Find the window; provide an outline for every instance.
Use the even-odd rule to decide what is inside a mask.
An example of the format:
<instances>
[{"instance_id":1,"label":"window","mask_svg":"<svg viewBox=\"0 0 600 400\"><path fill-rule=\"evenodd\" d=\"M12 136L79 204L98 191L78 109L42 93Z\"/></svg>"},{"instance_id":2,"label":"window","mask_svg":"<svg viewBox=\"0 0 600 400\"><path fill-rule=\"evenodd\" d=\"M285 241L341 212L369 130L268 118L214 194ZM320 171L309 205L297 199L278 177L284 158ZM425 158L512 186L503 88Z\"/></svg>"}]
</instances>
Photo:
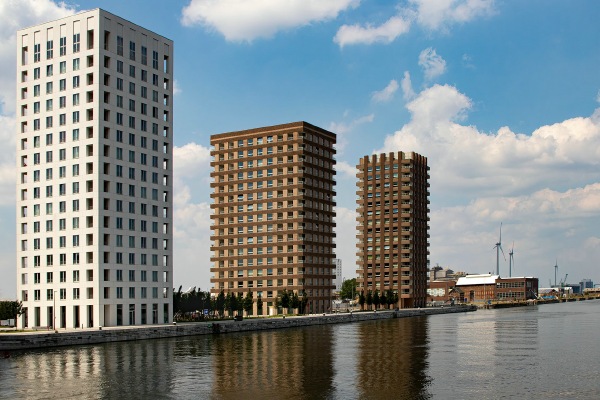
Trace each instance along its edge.
<instances>
[{"instance_id":1,"label":"window","mask_svg":"<svg viewBox=\"0 0 600 400\"><path fill-rule=\"evenodd\" d=\"M73 35L73 53L78 53L80 50L80 33L77 33Z\"/></svg>"},{"instance_id":2,"label":"window","mask_svg":"<svg viewBox=\"0 0 600 400\"><path fill-rule=\"evenodd\" d=\"M123 54L123 37L119 36L117 36L117 54L120 56L124 55Z\"/></svg>"},{"instance_id":3,"label":"window","mask_svg":"<svg viewBox=\"0 0 600 400\"><path fill-rule=\"evenodd\" d=\"M153 51L152 62L153 69L158 69L158 53L157 51Z\"/></svg>"},{"instance_id":4,"label":"window","mask_svg":"<svg viewBox=\"0 0 600 400\"><path fill-rule=\"evenodd\" d=\"M60 43L59 41L60 51L60 56L62 56L66 55L66 37L60 37Z\"/></svg>"},{"instance_id":5,"label":"window","mask_svg":"<svg viewBox=\"0 0 600 400\"><path fill-rule=\"evenodd\" d=\"M80 66L80 60L79 58L75 58L74 60L73 58L73 71L75 71L79 70Z\"/></svg>"},{"instance_id":6,"label":"window","mask_svg":"<svg viewBox=\"0 0 600 400\"><path fill-rule=\"evenodd\" d=\"M135 42L131 41L130 40L130 45L129 58L134 61L135 61L136 57L136 49Z\"/></svg>"},{"instance_id":7,"label":"window","mask_svg":"<svg viewBox=\"0 0 600 400\"><path fill-rule=\"evenodd\" d=\"M52 59L53 57L53 40L48 40L47 43L47 53L46 58L48 59Z\"/></svg>"}]
</instances>

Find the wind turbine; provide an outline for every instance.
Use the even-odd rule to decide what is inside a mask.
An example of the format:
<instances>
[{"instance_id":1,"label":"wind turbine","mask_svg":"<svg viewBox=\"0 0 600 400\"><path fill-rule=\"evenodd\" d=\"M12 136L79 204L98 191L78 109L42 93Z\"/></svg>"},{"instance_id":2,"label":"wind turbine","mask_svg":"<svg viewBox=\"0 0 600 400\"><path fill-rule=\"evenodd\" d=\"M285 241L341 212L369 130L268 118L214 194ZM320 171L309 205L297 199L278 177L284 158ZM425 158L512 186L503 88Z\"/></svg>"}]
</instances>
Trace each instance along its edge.
<instances>
[{"instance_id":1,"label":"wind turbine","mask_svg":"<svg viewBox=\"0 0 600 400\"><path fill-rule=\"evenodd\" d=\"M509 277L512 277L512 267L514 263L514 240L513 243L511 250L509 252Z\"/></svg>"},{"instance_id":2,"label":"wind turbine","mask_svg":"<svg viewBox=\"0 0 600 400\"><path fill-rule=\"evenodd\" d=\"M555 268L555 288L557 285L557 270L558 272L557 258L556 261L554 268Z\"/></svg>"},{"instance_id":3,"label":"wind turbine","mask_svg":"<svg viewBox=\"0 0 600 400\"><path fill-rule=\"evenodd\" d=\"M496 274L499 275L499 255L501 251L506 262L506 260L501 244L501 236L502 222L500 226L500 231L499 240L493 248L495 248L497 253L497 263Z\"/></svg>"}]
</instances>

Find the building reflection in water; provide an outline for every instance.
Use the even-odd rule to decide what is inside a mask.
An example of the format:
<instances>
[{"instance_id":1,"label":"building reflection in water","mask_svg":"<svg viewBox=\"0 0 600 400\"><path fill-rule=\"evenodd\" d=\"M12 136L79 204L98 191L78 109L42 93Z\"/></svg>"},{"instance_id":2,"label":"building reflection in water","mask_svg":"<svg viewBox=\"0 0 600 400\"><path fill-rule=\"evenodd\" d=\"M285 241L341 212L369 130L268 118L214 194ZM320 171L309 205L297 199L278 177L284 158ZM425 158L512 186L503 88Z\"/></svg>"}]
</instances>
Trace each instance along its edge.
<instances>
[{"instance_id":1,"label":"building reflection in water","mask_svg":"<svg viewBox=\"0 0 600 400\"><path fill-rule=\"evenodd\" d=\"M88 346L62 348L16 353L6 362L11 364L2 379L11 379L13 383L8 389L18 398L38 399L59 398L97 399L102 398L110 399L119 398L153 398L171 395L172 369L170 361L175 342L149 340L151 341L127 342ZM1 389L5 384L0 384Z\"/></svg>"},{"instance_id":2,"label":"building reflection in water","mask_svg":"<svg viewBox=\"0 0 600 400\"><path fill-rule=\"evenodd\" d=\"M126 342L16 353L10 359L0 360L0 392L3 397L37 399L55 398L102 399L125 398L210 398L215 399L266 398L303 399L322 398L342 398L346 399L369 398L418 399L427 397L428 378L425 374L428 354L427 318L411 318L336 325L330 325L226 335L211 335L183 338Z\"/></svg>"},{"instance_id":3,"label":"building reflection in water","mask_svg":"<svg viewBox=\"0 0 600 400\"><path fill-rule=\"evenodd\" d=\"M213 359L212 367L213 373L213 397L222 399L257 398L283 398L288 399L325 398L332 390L333 369L332 362L332 326L316 326L299 329L291 329L234 335L223 335L214 338Z\"/></svg>"},{"instance_id":4,"label":"building reflection in water","mask_svg":"<svg viewBox=\"0 0 600 400\"><path fill-rule=\"evenodd\" d=\"M357 324L360 337L358 353L356 386L358 398L397 399L427 399L431 397L426 389L431 380L426 374L428 362L428 354L427 317L416 317L368 322Z\"/></svg>"}]
</instances>

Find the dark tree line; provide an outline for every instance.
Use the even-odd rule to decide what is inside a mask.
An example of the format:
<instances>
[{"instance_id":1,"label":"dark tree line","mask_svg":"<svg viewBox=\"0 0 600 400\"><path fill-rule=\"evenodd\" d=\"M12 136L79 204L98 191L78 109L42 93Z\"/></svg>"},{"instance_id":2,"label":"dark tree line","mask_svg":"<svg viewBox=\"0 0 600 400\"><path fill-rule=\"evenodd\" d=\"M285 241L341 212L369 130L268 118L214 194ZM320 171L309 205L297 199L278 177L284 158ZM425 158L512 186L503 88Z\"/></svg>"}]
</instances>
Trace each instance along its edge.
<instances>
[{"instance_id":1,"label":"dark tree line","mask_svg":"<svg viewBox=\"0 0 600 400\"><path fill-rule=\"evenodd\" d=\"M374 292L368 290L366 296L362 290L359 295L359 304L363 310L365 304L367 305L369 310L371 309L374 304L376 310L381 308L380 306L389 308L393 305L398 305L399 297L397 292L390 290L381 293L377 290Z\"/></svg>"},{"instance_id":2,"label":"dark tree line","mask_svg":"<svg viewBox=\"0 0 600 400\"><path fill-rule=\"evenodd\" d=\"M211 315L214 309L214 301L212 300L209 292L202 291L195 288L191 291L182 294L181 285L178 290L173 292L173 308L175 315L175 319L180 320L195 320L204 319L203 310L208 309L209 311L209 315Z\"/></svg>"},{"instance_id":3,"label":"dark tree line","mask_svg":"<svg viewBox=\"0 0 600 400\"><path fill-rule=\"evenodd\" d=\"M249 292L244 295L241 293L235 294L228 292L226 295L223 290L215 297L211 296L210 292L194 289L188 292L183 293L181 285L178 290L173 290L173 301L174 317L176 321L187 321L202 320L208 318L217 318L232 317L236 315L252 315L253 311L254 300L253 293ZM288 291L284 289L274 301L276 307L284 313L290 313L290 310L297 310L301 314L305 313L308 300L308 298L303 290L300 297L297 292ZM260 315L262 314L264 302L259 296L256 300L256 305ZM204 315L204 310L208 310L208 315Z\"/></svg>"}]
</instances>

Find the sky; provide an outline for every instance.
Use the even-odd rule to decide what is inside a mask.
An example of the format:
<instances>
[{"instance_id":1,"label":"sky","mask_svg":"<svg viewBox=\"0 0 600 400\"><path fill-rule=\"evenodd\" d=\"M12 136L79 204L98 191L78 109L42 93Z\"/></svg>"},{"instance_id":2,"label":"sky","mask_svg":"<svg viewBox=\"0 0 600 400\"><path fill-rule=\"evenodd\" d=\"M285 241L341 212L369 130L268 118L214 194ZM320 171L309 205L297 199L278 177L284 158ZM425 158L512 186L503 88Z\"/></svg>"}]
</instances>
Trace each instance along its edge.
<instances>
[{"instance_id":1,"label":"sky","mask_svg":"<svg viewBox=\"0 0 600 400\"><path fill-rule=\"evenodd\" d=\"M547 286L558 264L559 281L568 273L568 283L587 278L600 282L600 2L593 0L432 0L154 0L102 1L0 0L0 197L0 298L16 297L15 202L16 166L15 156L16 30L77 12L100 7L175 41L174 158L174 286L210 288L210 135L303 120L337 133L337 256L342 259L344 278L356 277L355 237L356 165L361 156L380 152L415 151L427 157L430 169L430 264L473 273L487 273L496 271L496 244L501 223L504 255L514 248L513 276L539 276L541 287ZM500 274L507 277L509 264L501 257Z\"/></svg>"}]
</instances>

